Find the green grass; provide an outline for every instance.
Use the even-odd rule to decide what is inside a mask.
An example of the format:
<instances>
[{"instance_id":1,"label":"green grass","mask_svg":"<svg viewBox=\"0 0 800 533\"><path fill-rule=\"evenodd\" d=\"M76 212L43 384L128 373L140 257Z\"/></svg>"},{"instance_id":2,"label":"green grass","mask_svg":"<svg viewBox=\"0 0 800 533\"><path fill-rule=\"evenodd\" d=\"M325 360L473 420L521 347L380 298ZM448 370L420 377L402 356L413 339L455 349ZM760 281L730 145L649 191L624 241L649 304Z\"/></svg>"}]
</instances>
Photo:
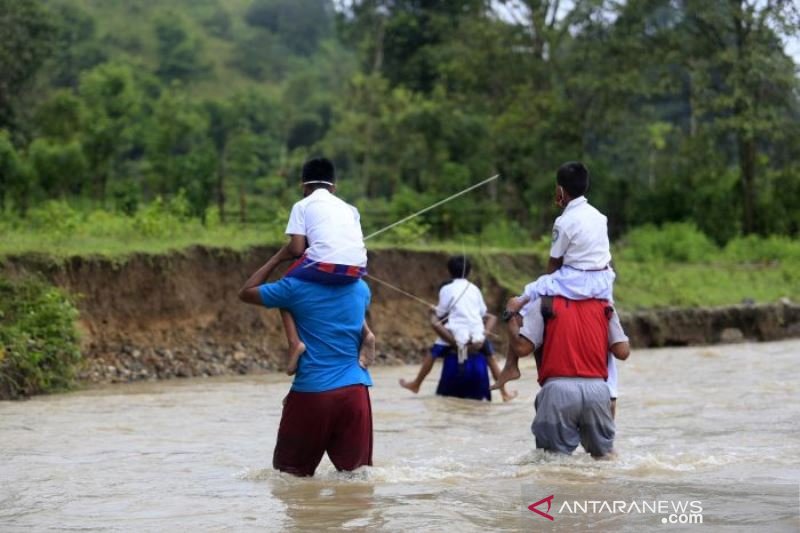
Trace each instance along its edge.
<instances>
[{"instance_id":1,"label":"green grass","mask_svg":"<svg viewBox=\"0 0 800 533\"><path fill-rule=\"evenodd\" d=\"M100 256L117 259L121 259L136 253L160 254L183 249L196 245L227 248L241 250L255 246L276 244L280 241L272 235L268 228L253 226L227 225L209 229L190 227L184 232L177 232L173 235L162 237L142 235L128 235L116 238L114 236L86 234L60 235L49 235L30 231L18 230L7 233L0 232L0 257L33 253L44 254L57 259L73 256Z\"/></svg>"},{"instance_id":2,"label":"green grass","mask_svg":"<svg viewBox=\"0 0 800 533\"><path fill-rule=\"evenodd\" d=\"M749 300L759 303L775 302L785 297L800 303L800 263L772 264L757 264L726 262L700 263L696 264L676 263L677 262L620 263L617 268L618 275L615 285L615 299L621 309L630 310L659 307L685 307L730 305Z\"/></svg>"}]
</instances>

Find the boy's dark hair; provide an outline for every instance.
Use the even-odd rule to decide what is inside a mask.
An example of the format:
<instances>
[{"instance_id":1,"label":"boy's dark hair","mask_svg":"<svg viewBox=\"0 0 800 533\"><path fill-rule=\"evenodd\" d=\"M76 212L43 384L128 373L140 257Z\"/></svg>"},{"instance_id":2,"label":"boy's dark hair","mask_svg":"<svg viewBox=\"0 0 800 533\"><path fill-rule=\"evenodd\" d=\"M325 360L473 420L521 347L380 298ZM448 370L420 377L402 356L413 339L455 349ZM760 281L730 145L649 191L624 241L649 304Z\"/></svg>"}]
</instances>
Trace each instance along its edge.
<instances>
[{"instance_id":1,"label":"boy's dark hair","mask_svg":"<svg viewBox=\"0 0 800 533\"><path fill-rule=\"evenodd\" d=\"M585 165L579 162L567 162L560 166L557 172L557 184L561 186L568 193L570 197L575 198L582 196L588 191L589 185L589 175L588 170Z\"/></svg>"},{"instance_id":2,"label":"boy's dark hair","mask_svg":"<svg viewBox=\"0 0 800 533\"><path fill-rule=\"evenodd\" d=\"M334 184L335 182L335 168L333 163L327 158L315 158L309 160L304 163L301 174L303 183L312 182L328 182L326 183L309 183L307 186L315 189L323 187L330 187L327 183Z\"/></svg>"},{"instance_id":3,"label":"boy's dark hair","mask_svg":"<svg viewBox=\"0 0 800 533\"><path fill-rule=\"evenodd\" d=\"M451 256L447 263L448 270L452 278L465 278L470 274L471 266L469 259L465 256L459 255L457 256Z\"/></svg>"}]
</instances>

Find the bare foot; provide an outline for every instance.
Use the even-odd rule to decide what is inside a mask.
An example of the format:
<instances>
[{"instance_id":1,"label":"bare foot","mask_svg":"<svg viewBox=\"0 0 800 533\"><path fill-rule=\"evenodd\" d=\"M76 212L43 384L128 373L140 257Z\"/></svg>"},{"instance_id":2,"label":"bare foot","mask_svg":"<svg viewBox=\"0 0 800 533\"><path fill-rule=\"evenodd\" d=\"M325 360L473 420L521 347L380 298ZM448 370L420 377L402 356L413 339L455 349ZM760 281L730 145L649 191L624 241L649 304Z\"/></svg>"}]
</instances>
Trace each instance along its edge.
<instances>
[{"instance_id":1,"label":"bare foot","mask_svg":"<svg viewBox=\"0 0 800 533\"><path fill-rule=\"evenodd\" d=\"M366 334L362 340L359 356L359 365L366 370L375 360L375 335L370 332Z\"/></svg>"},{"instance_id":2,"label":"bare foot","mask_svg":"<svg viewBox=\"0 0 800 533\"><path fill-rule=\"evenodd\" d=\"M519 379L521 375L518 367L516 363L509 364L508 359L497 379L491 387L492 390L503 390L505 385L507 382Z\"/></svg>"},{"instance_id":3,"label":"bare foot","mask_svg":"<svg viewBox=\"0 0 800 533\"><path fill-rule=\"evenodd\" d=\"M299 358L303 352L305 352L306 348L305 344L301 341L294 345L289 347L286 373L290 376L296 374Z\"/></svg>"},{"instance_id":4,"label":"bare foot","mask_svg":"<svg viewBox=\"0 0 800 533\"><path fill-rule=\"evenodd\" d=\"M399 384L403 387L409 390L414 393L418 393L420 388L420 384L415 381L408 382L403 378L399 379Z\"/></svg>"},{"instance_id":5,"label":"bare foot","mask_svg":"<svg viewBox=\"0 0 800 533\"><path fill-rule=\"evenodd\" d=\"M514 399L519 395L517 390L508 391L504 386L499 389L503 402L507 402Z\"/></svg>"}]
</instances>

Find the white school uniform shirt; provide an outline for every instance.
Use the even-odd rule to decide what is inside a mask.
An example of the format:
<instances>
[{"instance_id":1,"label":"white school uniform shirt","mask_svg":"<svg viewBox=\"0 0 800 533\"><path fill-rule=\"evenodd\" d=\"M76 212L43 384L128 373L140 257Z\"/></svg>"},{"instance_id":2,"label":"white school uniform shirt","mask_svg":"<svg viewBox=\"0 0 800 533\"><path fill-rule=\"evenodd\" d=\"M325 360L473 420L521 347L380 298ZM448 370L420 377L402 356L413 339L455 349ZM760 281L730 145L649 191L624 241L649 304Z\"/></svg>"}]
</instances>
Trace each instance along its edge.
<instances>
[{"instance_id":1,"label":"white school uniform shirt","mask_svg":"<svg viewBox=\"0 0 800 533\"><path fill-rule=\"evenodd\" d=\"M555 220L550 255L555 258L563 257L563 264L582 270L597 270L605 268L611 262L610 246L607 229L607 217L589 204L585 196L581 196L570 201L561 215Z\"/></svg>"},{"instance_id":2,"label":"white school uniform shirt","mask_svg":"<svg viewBox=\"0 0 800 533\"><path fill-rule=\"evenodd\" d=\"M459 342L470 337L476 342L480 342L484 335L484 327L483 318L488 311L480 289L475 285L464 278L456 278L442 287L439 293L439 300L435 311L438 318L442 319L447 316L448 320L445 326ZM443 339L437 339L436 344L447 344Z\"/></svg>"},{"instance_id":3,"label":"white school uniform shirt","mask_svg":"<svg viewBox=\"0 0 800 533\"><path fill-rule=\"evenodd\" d=\"M362 267L366 267L367 259L358 209L332 194L326 189L320 188L293 205L285 234L290 235L304 235L309 243L305 255L313 261Z\"/></svg>"}]
</instances>

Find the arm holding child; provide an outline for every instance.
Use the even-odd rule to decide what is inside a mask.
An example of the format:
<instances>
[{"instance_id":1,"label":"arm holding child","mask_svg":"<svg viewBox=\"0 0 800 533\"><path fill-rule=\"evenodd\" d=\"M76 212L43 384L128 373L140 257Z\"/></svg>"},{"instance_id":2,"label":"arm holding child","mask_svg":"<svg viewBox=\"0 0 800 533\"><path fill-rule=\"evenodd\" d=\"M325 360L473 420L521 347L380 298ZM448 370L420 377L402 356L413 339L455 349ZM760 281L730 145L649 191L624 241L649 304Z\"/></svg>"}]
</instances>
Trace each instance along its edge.
<instances>
[{"instance_id":1,"label":"arm holding child","mask_svg":"<svg viewBox=\"0 0 800 533\"><path fill-rule=\"evenodd\" d=\"M259 287L265 283L275 268L283 262L290 260L294 258L287 245L285 245L278 250L270 259L248 278L240 290L238 294L239 299L243 302L256 305L263 305L259 291Z\"/></svg>"}]
</instances>

